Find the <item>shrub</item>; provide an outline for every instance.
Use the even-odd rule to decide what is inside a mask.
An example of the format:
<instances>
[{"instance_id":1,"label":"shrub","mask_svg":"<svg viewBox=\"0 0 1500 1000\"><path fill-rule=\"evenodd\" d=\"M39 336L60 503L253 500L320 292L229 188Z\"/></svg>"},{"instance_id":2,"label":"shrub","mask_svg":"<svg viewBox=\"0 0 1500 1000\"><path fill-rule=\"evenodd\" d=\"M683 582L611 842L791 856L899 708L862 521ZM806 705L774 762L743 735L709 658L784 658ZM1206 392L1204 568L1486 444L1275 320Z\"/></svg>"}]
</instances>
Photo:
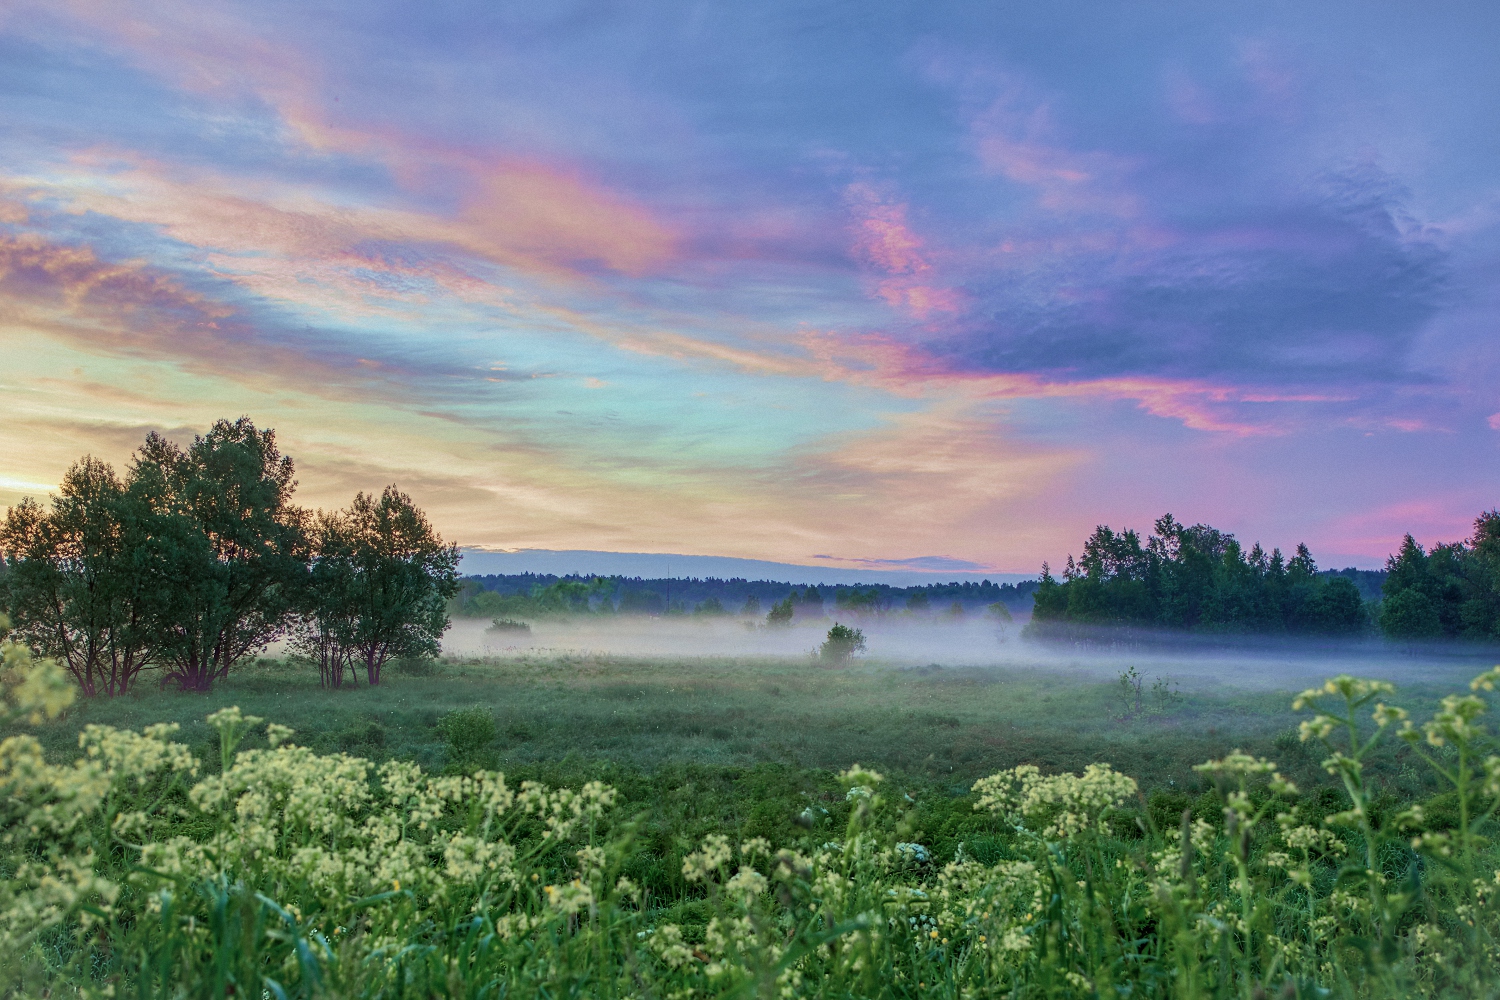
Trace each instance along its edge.
<instances>
[{"instance_id":1,"label":"shrub","mask_svg":"<svg viewBox=\"0 0 1500 1000\"><path fill-rule=\"evenodd\" d=\"M854 653L866 651L866 641L862 630L835 623L828 633L819 650L821 658L828 662L845 663Z\"/></svg>"},{"instance_id":2,"label":"shrub","mask_svg":"<svg viewBox=\"0 0 1500 1000\"><path fill-rule=\"evenodd\" d=\"M488 710L479 707L448 712L438 723L437 729L452 752L457 756L466 757L489 746L496 738L498 731L494 718Z\"/></svg>"}]
</instances>

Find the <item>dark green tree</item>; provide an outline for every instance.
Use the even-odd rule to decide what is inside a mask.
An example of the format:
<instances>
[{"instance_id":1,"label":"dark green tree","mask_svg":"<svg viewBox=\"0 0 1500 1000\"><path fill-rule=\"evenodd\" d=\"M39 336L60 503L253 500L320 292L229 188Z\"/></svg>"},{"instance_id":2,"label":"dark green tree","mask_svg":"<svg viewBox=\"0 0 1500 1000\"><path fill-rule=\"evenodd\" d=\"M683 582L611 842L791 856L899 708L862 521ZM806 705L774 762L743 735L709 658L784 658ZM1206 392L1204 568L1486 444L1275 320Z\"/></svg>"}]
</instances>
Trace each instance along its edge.
<instances>
[{"instance_id":1,"label":"dark green tree","mask_svg":"<svg viewBox=\"0 0 1500 1000\"><path fill-rule=\"evenodd\" d=\"M1365 630L1369 622L1364 602L1356 585L1346 577L1336 576L1328 579L1302 607L1299 624L1302 631L1323 635L1355 635Z\"/></svg>"},{"instance_id":2,"label":"dark green tree","mask_svg":"<svg viewBox=\"0 0 1500 1000\"><path fill-rule=\"evenodd\" d=\"M296 485L292 460L280 454L272 430L259 431L247 417L232 422L221 420L184 450L152 432L134 457L125 487L142 528L136 563L143 591L143 625L152 658L166 669L163 683L174 683L184 690L206 691L244 657L264 649L286 626L305 574L307 552L306 513L290 501Z\"/></svg>"},{"instance_id":3,"label":"dark green tree","mask_svg":"<svg viewBox=\"0 0 1500 1000\"><path fill-rule=\"evenodd\" d=\"M48 509L28 498L9 510L0 533L0 549L4 549L6 600L17 638L68 667L85 697L125 694L149 660L141 622L143 607L139 574L135 566L141 535L124 487L111 465L87 456L70 468Z\"/></svg>"},{"instance_id":4,"label":"dark green tree","mask_svg":"<svg viewBox=\"0 0 1500 1000\"><path fill-rule=\"evenodd\" d=\"M384 664L393 657L436 656L440 637L449 625L445 603L458 592L458 548L444 543L423 512L395 486L387 486L378 499L360 492L342 518L352 570L348 646L352 660L363 665L369 685L379 685Z\"/></svg>"},{"instance_id":5,"label":"dark green tree","mask_svg":"<svg viewBox=\"0 0 1500 1000\"><path fill-rule=\"evenodd\" d=\"M1500 638L1500 511L1487 511L1475 519L1473 536L1463 541L1436 545L1427 551L1408 534L1399 549L1388 559L1380 618L1382 629L1391 638L1443 637L1490 641ZM1438 623L1436 633L1428 633L1433 615ZM1421 595L1423 601L1402 595Z\"/></svg>"},{"instance_id":6,"label":"dark green tree","mask_svg":"<svg viewBox=\"0 0 1500 1000\"><path fill-rule=\"evenodd\" d=\"M781 601L774 603L767 615L767 625L774 626L786 626L791 624L794 613L793 601L790 595Z\"/></svg>"},{"instance_id":7,"label":"dark green tree","mask_svg":"<svg viewBox=\"0 0 1500 1000\"><path fill-rule=\"evenodd\" d=\"M291 647L317 664L322 687L336 689L343 686L346 674L357 679L352 662L356 607L356 569L353 544L346 519L341 512L326 513L320 511L313 520L310 535L311 566L299 594L298 615L291 633Z\"/></svg>"},{"instance_id":8,"label":"dark green tree","mask_svg":"<svg viewBox=\"0 0 1500 1000\"><path fill-rule=\"evenodd\" d=\"M1443 633L1442 623L1434 601L1420 590L1413 588L1400 591L1384 599L1380 606L1379 623L1382 631L1387 637L1405 640L1439 638Z\"/></svg>"}]
</instances>

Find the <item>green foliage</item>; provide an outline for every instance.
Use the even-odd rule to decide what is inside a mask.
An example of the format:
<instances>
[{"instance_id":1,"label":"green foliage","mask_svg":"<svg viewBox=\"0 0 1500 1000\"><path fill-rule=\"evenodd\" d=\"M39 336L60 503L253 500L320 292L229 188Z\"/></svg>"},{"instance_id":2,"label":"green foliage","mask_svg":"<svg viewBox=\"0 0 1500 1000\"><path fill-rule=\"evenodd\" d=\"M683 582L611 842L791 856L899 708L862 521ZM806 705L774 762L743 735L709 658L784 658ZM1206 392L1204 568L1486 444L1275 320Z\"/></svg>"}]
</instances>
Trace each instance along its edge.
<instances>
[{"instance_id":1,"label":"green foliage","mask_svg":"<svg viewBox=\"0 0 1500 1000\"><path fill-rule=\"evenodd\" d=\"M151 660L164 667L164 680L187 690L205 691L241 660L263 649L281 633L293 611L306 566L308 547L305 512L290 502L295 487L293 461L279 452L273 430L259 431L248 418L221 420L184 450L153 432L135 455L125 484L134 509L139 512L141 539L133 564L145 596L142 629L149 638Z\"/></svg>"},{"instance_id":2,"label":"green foliage","mask_svg":"<svg viewBox=\"0 0 1500 1000\"><path fill-rule=\"evenodd\" d=\"M852 655L866 650L866 640L862 630L835 623L828 632L824 642L819 646L819 655L824 661L840 664L847 662Z\"/></svg>"},{"instance_id":3,"label":"green foliage","mask_svg":"<svg viewBox=\"0 0 1500 1000\"><path fill-rule=\"evenodd\" d=\"M15 615L18 636L68 667L83 694L125 694L144 667L159 667L165 684L203 693L277 639L290 636L294 650L318 666L322 685L337 688L357 663L371 685L380 683L382 665L390 658L434 656L447 621L445 603L457 592L457 548L444 545L420 510L393 485L377 498L360 493L347 510L313 516L292 503L294 466L278 449L274 433L242 419L222 420L184 449L153 433L135 454L123 481L108 464L86 457L69 470L48 509L28 498L8 511L0 535L5 603Z\"/></svg>"},{"instance_id":4,"label":"green foliage","mask_svg":"<svg viewBox=\"0 0 1500 1000\"><path fill-rule=\"evenodd\" d=\"M835 593L835 607L842 612L856 614L865 614L874 612L879 608L881 601L881 592L875 587L856 587L840 587Z\"/></svg>"},{"instance_id":5,"label":"green foliage","mask_svg":"<svg viewBox=\"0 0 1500 1000\"><path fill-rule=\"evenodd\" d=\"M1388 560L1380 613L1381 630L1392 639L1458 638L1476 640L1500 640L1500 511L1488 511L1475 519L1473 535L1465 541L1434 546L1429 553L1408 533L1398 552Z\"/></svg>"},{"instance_id":6,"label":"green foliage","mask_svg":"<svg viewBox=\"0 0 1500 1000\"><path fill-rule=\"evenodd\" d=\"M1312 715L1301 730L1340 787L1299 788L1271 761L1236 750L1196 767L1207 788L1140 799L1135 780L1103 763L1060 772L1020 764L948 792L856 765L811 781L783 769L740 775L729 798L727 774L677 770L634 792L581 770L568 788L481 771L436 777L400 760L382 764L296 745L292 732L229 707L210 715L216 761L201 760L164 725L139 733L95 725L83 733L84 765L47 762L30 736L11 736L0 755L0 862L15 876L0 882L0 992L30 996L568 996L991 997L1489 996L1500 972L1494 945L1500 922L1492 874L1500 857L1486 841L1500 779L1479 694L1450 695L1427 725L1408 726L1385 683L1340 676L1297 699ZM1460 823L1450 834L1407 837L1420 812L1380 797L1368 768L1402 731L1457 797ZM483 721L447 722L444 732L469 733ZM1472 685L1486 693L1500 677L1494 670ZM449 746L483 747L466 735Z\"/></svg>"},{"instance_id":7,"label":"green foliage","mask_svg":"<svg viewBox=\"0 0 1500 1000\"><path fill-rule=\"evenodd\" d=\"M1380 604L1379 622L1382 632L1388 637L1396 639L1426 639L1442 637L1443 629L1437 606L1426 594L1416 589L1398 590Z\"/></svg>"},{"instance_id":8,"label":"green foliage","mask_svg":"<svg viewBox=\"0 0 1500 1000\"><path fill-rule=\"evenodd\" d=\"M16 637L67 666L84 697L125 694L150 660L150 637L143 625L149 598L136 562L142 557L142 509L110 465L87 456L68 470L49 510L27 497L8 512L0 529L0 549L4 554L4 593L16 625Z\"/></svg>"},{"instance_id":9,"label":"green foliage","mask_svg":"<svg viewBox=\"0 0 1500 1000\"><path fill-rule=\"evenodd\" d=\"M1083 555L1077 562L1070 556L1061 582L1044 565L1028 630L1044 636L1068 625L1100 625L1182 629L1215 633L1291 633L1354 636L1368 627L1368 617L1357 587L1344 576L1320 577L1306 545L1299 545L1290 561L1277 549L1268 554L1256 543L1247 554L1234 536L1202 524L1187 527L1166 514L1154 524L1155 533L1143 541L1133 529L1118 533L1101 525L1084 544Z\"/></svg>"},{"instance_id":10,"label":"green foliage","mask_svg":"<svg viewBox=\"0 0 1500 1000\"><path fill-rule=\"evenodd\" d=\"M487 709L476 707L450 712L439 721L437 729L447 744L460 753L465 753L486 747L496 739L497 728L493 717Z\"/></svg>"},{"instance_id":11,"label":"green foliage","mask_svg":"<svg viewBox=\"0 0 1500 1000\"><path fill-rule=\"evenodd\" d=\"M565 617L613 612L615 608L612 597L616 585L605 578L595 577L588 581L572 580L559 580L547 585L535 584L528 593L501 593L483 589L475 579L464 581L457 608L459 613L472 617L497 617L527 619ZM635 592L624 595L618 610L630 613L658 613L662 610L660 599L656 595Z\"/></svg>"},{"instance_id":12,"label":"green foliage","mask_svg":"<svg viewBox=\"0 0 1500 1000\"><path fill-rule=\"evenodd\" d=\"M786 626L791 624L794 614L793 599L789 596L781 601L774 603L767 615L767 626Z\"/></svg>"},{"instance_id":13,"label":"green foliage","mask_svg":"<svg viewBox=\"0 0 1500 1000\"><path fill-rule=\"evenodd\" d=\"M492 620L489 630L500 633L530 634L532 627L526 622L514 619L498 617Z\"/></svg>"}]
</instances>

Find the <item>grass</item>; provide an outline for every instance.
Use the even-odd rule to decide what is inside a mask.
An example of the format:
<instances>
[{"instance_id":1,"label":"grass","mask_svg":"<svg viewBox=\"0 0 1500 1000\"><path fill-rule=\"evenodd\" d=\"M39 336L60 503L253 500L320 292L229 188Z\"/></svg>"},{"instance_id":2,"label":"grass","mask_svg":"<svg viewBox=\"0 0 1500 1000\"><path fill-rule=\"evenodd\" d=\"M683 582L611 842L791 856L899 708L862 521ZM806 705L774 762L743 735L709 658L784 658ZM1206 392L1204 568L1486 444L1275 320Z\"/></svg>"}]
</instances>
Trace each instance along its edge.
<instances>
[{"instance_id":1,"label":"grass","mask_svg":"<svg viewBox=\"0 0 1500 1000\"><path fill-rule=\"evenodd\" d=\"M1148 789L1196 790L1203 783L1191 767L1237 748L1278 760L1291 775L1317 781L1319 757L1297 740L1289 692L1197 685L1167 714L1122 718L1118 684L1078 670L899 666L868 660L834 671L799 659L643 658L525 655L511 658L450 659L390 670L382 686L323 691L313 671L285 661L262 659L242 668L208 695L161 691L144 684L128 697L82 703L37 734L52 755L76 752L76 733L88 722L133 729L155 722L179 722L182 740L197 749L217 742L203 718L228 704L297 729L299 742L323 753L346 751L376 760L405 759L439 771L451 760L439 723L451 711L479 707L493 715L497 735L486 749L484 764L517 774L565 766L576 774L595 766L650 772L673 766L747 768L771 763L797 769L838 770L858 762L963 792L979 777L1023 763L1048 771L1080 771L1088 764L1106 760ZM1406 792L1417 792L1426 776L1393 758L1375 763L1376 779ZM1414 709L1450 688L1419 685L1403 692Z\"/></svg>"}]
</instances>

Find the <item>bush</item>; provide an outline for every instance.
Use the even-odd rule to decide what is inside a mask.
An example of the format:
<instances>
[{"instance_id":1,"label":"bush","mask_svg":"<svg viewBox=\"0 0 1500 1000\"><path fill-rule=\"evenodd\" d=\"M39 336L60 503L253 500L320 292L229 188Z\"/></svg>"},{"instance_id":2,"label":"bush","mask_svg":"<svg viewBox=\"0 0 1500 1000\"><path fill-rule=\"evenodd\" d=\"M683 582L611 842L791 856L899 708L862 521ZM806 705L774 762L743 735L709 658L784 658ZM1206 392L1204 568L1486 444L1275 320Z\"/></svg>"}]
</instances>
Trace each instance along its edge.
<instances>
[{"instance_id":1,"label":"bush","mask_svg":"<svg viewBox=\"0 0 1500 1000\"><path fill-rule=\"evenodd\" d=\"M526 622L510 618L498 617L493 619L489 631L504 633L506 632L530 635L531 631L530 625Z\"/></svg>"},{"instance_id":2,"label":"bush","mask_svg":"<svg viewBox=\"0 0 1500 1000\"><path fill-rule=\"evenodd\" d=\"M480 707L451 711L438 722L437 729L455 756L466 757L489 746L495 740L498 730L494 719L488 711Z\"/></svg>"},{"instance_id":3,"label":"bush","mask_svg":"<svg viewBox=\"0 0 1500 1000\"><path fill-rule=\"evenodd\" d=\"M845 663L854 653L866 651L866 641L862 630L836 623L829 631L825 640L820 646L819 653L823 660L836 663Z\"/></svg>"}]
</instances>

